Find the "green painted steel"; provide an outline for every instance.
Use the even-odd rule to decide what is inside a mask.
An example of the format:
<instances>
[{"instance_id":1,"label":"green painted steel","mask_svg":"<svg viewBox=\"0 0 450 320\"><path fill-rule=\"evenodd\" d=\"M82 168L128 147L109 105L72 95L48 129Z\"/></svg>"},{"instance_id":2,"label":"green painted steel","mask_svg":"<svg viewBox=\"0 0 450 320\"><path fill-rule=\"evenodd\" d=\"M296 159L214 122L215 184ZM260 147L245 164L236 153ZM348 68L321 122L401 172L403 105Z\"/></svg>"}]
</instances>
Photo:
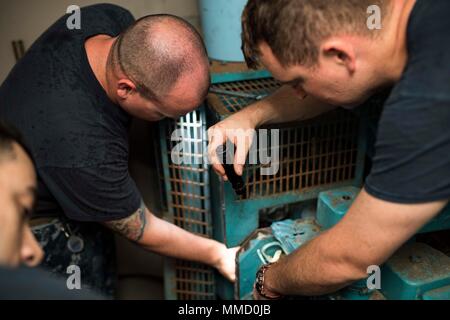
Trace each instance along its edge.
<instances>
[{"instance_id":1,"label":"green painted steel","mask_svg":"<svg viewBox=\"0 0 450 320\"><path fill-rule=\"evenodd\" d=\"M162 165L167 203L167 210L164 214L164 219L174 223L188 231L212 238L212 225L208 163L201 161L196 164L193 160L202 159L207 147L205 106L203 106L197 110L175 121L171 120L162 121L159 125ZM166 259L164 268L165 298L171 300L181 299L185 300L202 299L215 299L215 281L214 270L196 263L176 261L171 259ZM185 156L191 161L179 165L172 162L173 148L183 141L188 148L181 150L180 156ZM176 129L180 131L182 141L172 140L172 134Z\"/></svg>"},{"instance_id":2,"label":"green painted steel","mask_svg":"<svg viewBox=\"0 0 450 320\"><path fill-rule=\"evenodd\" d=\"M445 287L450 285L450 257L439 251L425 244L419 243L414 243L405 246L398 251L383 267L382 272L382 292L387 299L400 300L420 300L424 298L425 293L428 300L434 296L428 292ZM435 294L434 297L439 298Z\"/></svg>"},{"instance_id":3,"label":"green painted steel","mask_svg":"<svg viewBox=\"0 0 450 320\"><path fill-rule=\"evenodd\" d=\"M450 205L448 205L440 214L424 227L421 229L420 233L426 233L445 230L450 230Z\"/></svg>"},{"instance_id":4,"label":"green painted steel","mask_svg":"<svg viewBox=\"0 0 450 320\"><path fill-rule=\"evenodd\" d=\"M269 71L263 70L258 70L256 71L237 72L231 73L215 73L211 75L211 80L212 84L228 83L232 82L236 82L250 80L263 79L272 77Z\"/></svg>"},{"instance_id":5,"label":"green painted steel","mask_svg":"<svg viewBox=\"0 0 450 320\"><path fill-rule=\"evenodd\" d=\"M423 300L450 300L450 286L445 286L440 288L428 291L423 294Z\"/></svg>"},{"instance_id":6,"label":"green painted steel","mask_svg":"<svg viewBox=\"0 0 450 320\"><path fill-rule=\"evenodd\" d=\"M320 193L317 216L319 225L326 229L330 228L339 222L344 216L350 208L360 191L360 189L353 187L346 187L348 188L336 189L326 192ZM443 209L441 213L420 230L419 234L427 233L445 230L450 230L450 204L447 207Z\"/></svg>"},{"instance_id":7,"label":"green painted steel","mask_svg":"<svg viewBox=\"0 0 450 320\"><path fill-rule=\"evenodd\" d=\"M382 299L395 300L441 300L450 299L450 257L426 244L417 242L414 238L409 241L388 260L380 269L381 287L376 290L369 290L367 283L371 275L336 293L324 296L318 299L345 300L378 300ZM323 231L333 227L344 217L360 190L353 187L345 187L323 192L319 196L317 205L316 220L308 213L309 217L296 220L289 220L273 223L270 228L257 230L244 242L238 257L239 275L235 290L239 299L251 299L251 292L256 272L262 265L271 261L265 257L278 256L274 253L279 250L284 254L289 255ZM264 251L269 244L268 253Z\"/></svg>"},{"instance_id":8,"label":"green painted steel","mask_svg":"<svg viewBox=\"0 0 450 320\"><path fill-rule=\"evenodd\" d=\"M319 197L317 215L317 220L319 225L324 229L328 229L332 227L338 223L345 215L356 198L359 193L360 189L355 187L344 187L346 188L336 189L321 193Z\"/></svg>"},{"instance_id":9,"label":"green painted steel","mask_svg":"<svg viewBox=\"0 0 450 320\"><path fill-rule=\"evenodd\" d=\"M367 143L365 126L366 114L362 111L360 117L356 116L359 122L356 143L355 175L350 181L323 184L301 190L272 193L267 193L263 196L253 196L244 200L238 199L229 183L223 183L214 172L210 172L211 186L211 207L213 215L214 238L226 244L230 247L241 245L246 238L256 230L260 228L260 211L276 207L308 202L317 198L320 192L335 188L350 186L361 187L362 183ZM235 73L211 75L213 84L227 83L227 86L232 85L239 89L239 81L266 79L272 78L268 71L255 71L253 72ZM233 294L230 285L222 281L221 277L217 280L218 288L218 295L223 299L233 299ZM209 127L226 118L230 114L219 114L210 107L207 115ZM245 87L251 87L247 93L258 94L263 94L264 90L268 90L266 84L257 89L257 82L253 87L251 81L245 83ZM238 110L253 102L247 99L236 99L231 103L234 107L239 104ZM293 131L297 126L308 125L301 122L287 126ZM222 100L227 108L232 109L229 105Z\"/></svg>"}]
</instances>

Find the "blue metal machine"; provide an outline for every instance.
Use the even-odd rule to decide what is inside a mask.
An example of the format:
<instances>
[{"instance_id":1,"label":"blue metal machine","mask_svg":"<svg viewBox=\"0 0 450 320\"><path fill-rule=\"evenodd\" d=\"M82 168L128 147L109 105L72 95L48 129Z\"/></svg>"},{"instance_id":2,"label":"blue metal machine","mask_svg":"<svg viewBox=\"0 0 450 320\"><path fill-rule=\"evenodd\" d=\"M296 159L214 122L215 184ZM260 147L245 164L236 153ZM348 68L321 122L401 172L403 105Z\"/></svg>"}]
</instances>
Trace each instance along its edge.
<instances>
[{"instance_id":1,"label":"blue metal machine","mask_svg":"<svg viewBox=\"0 0 450 320\"><path fill-rule=\"evenodd\" d=\"M239 245L256 229L291 215L284 209L287 205L317 198L319 192L342 186L361 186L364 167L365 139L361 129L362 120L351 112L344 110L338 110L314 120L293 123L279 127L268 127L268 131L276 129L280 130L280 149L279 170L276 175L266 176L260 174L261 165L248 165L245 170L244 179L247 198L238 198L229 183L223 183L215 174L211 174L211 190L214 231L214 237L231 247ZM208 101L208 125L211 126L255 101L248 99L232 97L225 95L211 95ZM218 89L262 95L271 93L280 86L273 78L266 77L261 79L222 83L212 86Z\"/></svg>"},{"instance_id":2,"label":"blue metal machine","mask_svg":"<svg viewBox=\"0 0 450 320\"><path fill-rule=\"evenodd\" d=\"M214 238L232 247L240 245L257 229L270 226L273 222L288 219L297 219L300 211L292 208L295 203L304 206L318 198L319 192L344 186L361 186L364 166L366 141L364 131L364 117L342 109L335 111L313 120L292 123L277 127L273 126L264 129L271 130L279 130L279 143L280 147L279 170L276 175L264 176L260 174L261 164L250 164L246 166L244 174L245 198L237 196L229 183L223 183L215 173L210 174L212 222ZM225 91L239 93L239 97L231 94L213 94L209 96L207 106L208 126L211 126L254 102L253 99L242 97L242 93L247 95L260 96L270 94L279 88L280 84L268 75L261 73L257 79L252 73L247 74L237 74L235 79L229 75L221 75L221 79L216 77L212 90L219 92ZM224 299L231 299L234 295L232 286L219 277L216 282L217 294ZM242 78L249 75L249 79Z\"/></svg>"},{"instance_id":3,"label":"blue metal machine","mask_svg":"<svg viewBox=\"0 0 450 320\"><path fill-rule=\"evenodd\" d=\"M290 254L325 230L333 227L344 217L359 192L359 188L351 187L346 187L320 193L316 213L304 212L301 219L276 222L269 228L257 230L245 241L238 258L239 275L235 290L236 297L240 299L251 299L252 286L255 279L255 274L261 265L274 261L281 255L286 255ZM426 244L418 242L413 238L395 254L391 257L381 269L381 289L372 291L367 288L366 281L361 281L337 293L321 298L340 300L346 299L353 300L385 299L402 300L423 300L450 299L450 256ZM420 233L425 233L450 229L450 205L437 217L422 229Z\"/></svg>"},{"instance_id":4,"label":"blue metal machine","mask_svg":"<svg viewBox=\"0 0 450 320\"><path fill-rule=\"evenodd\" d=\"M221 94L210 94L206 106L176 121L167 121L161 124L162 169L168 208L165 218L190 231L222 241L230 247L238 245L243 246L237 261L238 281L234 287L208 267L186 262L168 260L165 272L166 296L170 299L213 299L217 297L224 299L249 299L257 269L264 263L269 262L281 255L291 253L321 232L333 226L341 220L362 186L366 145L365 127L366 115L357 115L345 110L336 111L315 120L293 123L279 128L281 149L279 162L280 170L275 176L265 177L257 174L262 165L247 165L244 176L247 198L241 198L236 195L230 184L220 181L205 162L198 165L175 165L171 159L171 151L177 142L171 139L172 130L183 128L187 130L182 138L191 147L182 151L188 157L204 157L207 152L207 128L253 102L253 99ZM368 291L365 280L324 299L443 299L449 297L450 283L449 259L447 255L427 245L412 240L382 267L382 291ZM271 93L280 86L266 71L245 72L213 74L213 89L243 93L258 96ZM446 210L423 229L422 233L450 229L450 210Z\"/></svg>"},{"instance_id":5,"label":"blue metal machine","mask_svg":"<svg viewBox=\"0 0 450 320\"><path fill-rule=\"evenodd\" d=\"M270 226L273 222L288 219L296 219L300 210L293 210L291 206L300 202L300 206L304 206L318 197L322 191L343 186L360 186L362 182L365 151L365 137L362 130L363 118L344 110L336 111L314 120L292 123L279 128L266 128L280 130L280 147L279 172L273 176L264 176L260 174L261 164L247 166L244 175L247 198L237 198L230 184L219 180L216 174L208 172L207 163L196 165L178 165L173 163L171 158L174 146L181 141L173 141L172 134L175 129L185 129L182 139L189 147L178 152L190 158L200 158L207 154L207 128L253 102L251 98L235 97L225 94L210 94L206 106L176 121L167 121L160 124L162 159L162 166L167 204L167 219L192 232L215 238L231 247L239 245L255 230ZM213 290L220 298L231 299L234 295L233 286L218 276L213 281L210 268L179 261L168 260L165 274L166 296L171 299L202 299L214 297ZM258 96L270 94L279 88L280 84L265 71L249 71L243 72L212 74L213 89L235 92Z\"/></svg>"},{"instance_id":6,"label":"blue metal machine","mask_svg":"<svg viewBox=\"0 0 450 320\"><path fill-rule=\"evenodd\" d=\"M163 183L163 198L166 202L165 219L193 233L207 237L213 238L213 219L212 208L221 202L212 202L211 189L212 182L207 161L196 161L204 158L207 153L207 130L211 123L207 121L206 106L201 106L199 109L175 121L170 119L160 122L159 127L160 138L159 142L161 151L160 172ZM226 296L231 298L233 294L232 287L228 285L220 285L224 281L219 277L219 286L214 271L210 267L195 263L170 259L166 259L164 270L165 294L166 298L172 300L196 300L215 299L222 287L231 288L231 295ZM266 71L261 70L257 71L235 72L211 74L213 84L249 81L255 79L266 78L270 76ZM199 164L180 164L174 163L172 157L175 151L179 157L186 157ZM177 130L181 130L181 135L174 138L173 133ZM184 147L178 151L175 147L183 142Z\"/></svg>"}]
</instances>

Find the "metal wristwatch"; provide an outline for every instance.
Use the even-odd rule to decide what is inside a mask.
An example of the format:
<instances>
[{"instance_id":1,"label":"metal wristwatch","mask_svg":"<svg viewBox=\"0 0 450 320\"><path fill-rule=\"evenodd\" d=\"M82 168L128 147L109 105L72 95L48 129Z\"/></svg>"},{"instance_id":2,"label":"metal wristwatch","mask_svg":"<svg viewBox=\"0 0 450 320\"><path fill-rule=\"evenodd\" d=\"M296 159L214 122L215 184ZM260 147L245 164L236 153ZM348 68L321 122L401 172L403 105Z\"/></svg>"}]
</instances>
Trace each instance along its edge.
<instances>
[{"instance_id":1,"label":"metal wristwatch","mask_svg":"<svg viewBox=\"0 0 450 320\"><path fill-rule=\"evenodd\" d=\"M274 263L270 263L270 264L263 265L258 271L256 275L255 289L259 295L265 299L272 300L278 300L282 298L282 295L270 294L270 296L266 286L265 285L265 274L268 269L274 265Z\"/></svg>"}]
</instances>

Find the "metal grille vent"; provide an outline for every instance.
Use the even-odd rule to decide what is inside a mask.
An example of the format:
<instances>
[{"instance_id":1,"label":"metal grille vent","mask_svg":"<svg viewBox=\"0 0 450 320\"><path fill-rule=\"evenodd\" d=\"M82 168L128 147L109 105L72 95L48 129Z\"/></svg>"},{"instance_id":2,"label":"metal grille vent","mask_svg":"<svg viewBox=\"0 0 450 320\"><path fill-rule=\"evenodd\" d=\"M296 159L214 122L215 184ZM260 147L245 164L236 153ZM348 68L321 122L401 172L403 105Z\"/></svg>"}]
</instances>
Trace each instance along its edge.
<instances>
[{"instance_id":1,"label":"metal grille vent","mask_svg":"<svg viewBox=\"0 0 450 320\"><path fill-rule=\"evenodd\" d=\"M358 154L358 119L347 112L339 110L313 121L305 122L295 127L280 129L280 157L278 174L269 176L260 175L261 165L247 166L245 175L247 194L251 197L260 197L296 191L309 191L323 186L345 183L350 183L355 179Z\"/></svg>"},{"instance_id":2,"label":"metal grille vent","mask_svg":"<svg viewBox=\"0 0 450 320\"><path fill-rule=\"evenodd\" d=\"M295 191L307 191L330 185L350 183L355 179L358 163L358 148L359 118L350 111L340 109L315 119L284 126L280 130L280 168L278 174L270 176L260 176L260 165L248 165L245 170L246 190L250 198L269 196ZM271 93L281 86L276 80L269 78L256 80L219 84L213 87L217 89L258 95ZM216 114L218 119L222 119L244 108L255 100L225 95L216 94L209 97L209 106Z\"/></svg>"},{"instance_id":3,"label":"metal grille vent","mask_svg":"<svg viewBox=\"0 0 450 320\"><path fill-rule=\"evenodd\" d=\"M280 87L280 83L272 78L253 80L218 84L214 85L211 88L235 92L243 92L258 95L267 95L275 91ZM220 100L212 103L215 110L220 116L226 116L237 112L254 101L255 100L224 95L215 96Z\"/></svg>"},{"instance_id":4,"label":"metal grille vent","mask_svg":"<svg viewBox=\"0 0 450 320\"><path fill-rule=\"evenodd\" d=\"M192 160L203 157L203 152L207 146L205 113L203 109L199 109L176 121L165 121L161 126L161 133L166 195L167 195L169 216L167 218L180 227L195 234L212 239L212 226L210 208L209 177L207 164L178 165L172 162L171 152L179 142L172 140L172 133L177 129L181 129L183 133L183 141L188 144L189 148L181 150L179 155L188 157ZM209 267L196 263L184 261L171 261L165 275L166 287L166 296L171 299L184 300L203 300L215 298L215 288L214 271Z\"/></svg>"}]
</instances>

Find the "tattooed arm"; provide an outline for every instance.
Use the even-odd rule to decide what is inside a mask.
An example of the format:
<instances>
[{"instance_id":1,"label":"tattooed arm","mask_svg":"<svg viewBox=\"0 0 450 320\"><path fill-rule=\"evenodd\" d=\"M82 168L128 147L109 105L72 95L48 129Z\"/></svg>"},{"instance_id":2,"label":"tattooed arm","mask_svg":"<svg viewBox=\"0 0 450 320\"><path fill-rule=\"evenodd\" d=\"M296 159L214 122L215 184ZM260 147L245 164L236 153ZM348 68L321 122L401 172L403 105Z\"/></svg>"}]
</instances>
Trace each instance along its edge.
<instances>
[{"instance_id":1,"label":"tattooed arm","mask_svg":"<svg viewBox=\"0 0 450 320\"><path fill-rule=\"evenodd\" d=\"M137 243L148 250L170 257L204 263L216 268L230 281L235 281L235 256L238 248L231 249L227 249L226 246L216 241L197 236L186 231L155 216L143 205L134 214L127 218L121 220L106 222L105 225L109 228L130 240Z\"/></svg>"},{"instance_id":2,"label":"tattooed arm","mask_svg":"<svg viewBox=\"0 0 450 320\"><path fill-rule=\"evenodd\" d=\"M110 221L105 223L106 226L131 241L139 243L142 239L145 229L147 225L147 209L143 203L141 206L135 213L128 217L120 220Z\"/></svg>"}]
</instances>

